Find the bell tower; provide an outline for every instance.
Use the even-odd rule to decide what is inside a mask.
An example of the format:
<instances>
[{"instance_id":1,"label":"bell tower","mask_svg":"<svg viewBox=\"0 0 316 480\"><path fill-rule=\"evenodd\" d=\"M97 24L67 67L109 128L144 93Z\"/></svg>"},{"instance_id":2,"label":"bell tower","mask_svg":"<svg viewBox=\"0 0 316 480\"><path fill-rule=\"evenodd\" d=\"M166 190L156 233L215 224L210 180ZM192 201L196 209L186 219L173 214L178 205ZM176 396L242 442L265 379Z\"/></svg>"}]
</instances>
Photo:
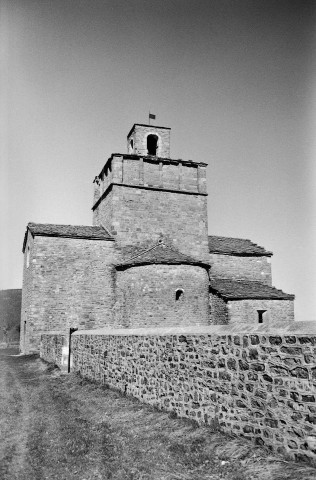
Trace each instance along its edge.
<instances>
[{"instance_id":1,"label":"bell tower","mask_svg":"<svg viewBox=\"0 0 316 480\"><path fill-rule=\"evenodd\" d=\"M93 211L93 224L105 227L116 239L116 244L120 246L139 245L149 242L156 242L160 238L165 237L182 253L203 261L208 262L207 194L206 187L206 163L170 158L170 128L139 124L134 124L127 137L127 154L112 154L99 174L94 180L95 187Z\"/></svg>"},{"instance_id":2,"label":"bell tower","mask_svg":"<svg viewBox=\"0 0 316 480\"><path fill-rule=\"evenodd\" d=\"M134 124L127 137L127 147L128 153L146 156L155 156L165 158L170 158L170 128L166 127L159 127L141 124Z\"/></svg>"}]
</instances>

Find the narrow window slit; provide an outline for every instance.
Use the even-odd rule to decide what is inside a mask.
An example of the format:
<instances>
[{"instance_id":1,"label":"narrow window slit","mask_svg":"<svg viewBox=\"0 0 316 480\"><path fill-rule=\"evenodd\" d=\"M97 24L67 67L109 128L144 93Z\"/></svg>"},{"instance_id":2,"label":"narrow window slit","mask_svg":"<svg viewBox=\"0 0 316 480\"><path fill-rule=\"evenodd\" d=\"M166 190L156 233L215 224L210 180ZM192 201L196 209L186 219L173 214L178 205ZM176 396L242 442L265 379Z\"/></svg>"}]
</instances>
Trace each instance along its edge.
<instances>
[{"instance_id":1,"label":"narrow window slit","mask_svg":"<svg viewBox=\"0 0 316 480\"><path fill-rule=\"evenodd\" d=\"M184 293L182 289L178 289L176 292L175 298L177 302L179 300L183 297L183 293Z\"/></svg>"},{"instance_id":2,"label":"narrow window slit","mask_svg":"<svg viewBox=\"0 0 316 480\"><path fill-rule=\"evenodd\" d=\"M257 310L258 314L258 323L263 323L264 317L264 312L265 314L266 310Z\"/></svg>"}]
</instances>

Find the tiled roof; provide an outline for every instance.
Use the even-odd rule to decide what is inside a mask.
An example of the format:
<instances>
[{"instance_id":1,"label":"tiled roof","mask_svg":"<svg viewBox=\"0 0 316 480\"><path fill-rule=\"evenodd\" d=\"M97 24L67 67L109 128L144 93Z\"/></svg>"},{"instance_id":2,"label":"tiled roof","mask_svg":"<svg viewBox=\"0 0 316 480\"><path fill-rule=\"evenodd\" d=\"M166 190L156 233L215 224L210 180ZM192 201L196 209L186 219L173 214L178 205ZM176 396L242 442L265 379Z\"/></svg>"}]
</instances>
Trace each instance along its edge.
<instances>
[{"instance_id":1,"label":"tiled roof","mask_svg":"<svg viewBox=\"0 0 316 480\"><path fill-rule=\"evenodd\" d=\"M58 237L73 238L78 238L96 240L107 240L112 241L114 240L106 230L101 226L82 226L66 225L48 224L28 223L27 228L24 239L23 252L25 248L28 229L33 235L46 236Z\"/></svg>"},{"instance_id":2,"label":"tiled roof","mask_svg":"<svg viewBox=\"0 0 316 480\"><path fill-rule=\"evenodd\" d=\"M238 281L234 281L230 279L223 279L211 278L210 283L210 289L215 291L222 297L227 300L254 299L285 299L294 300L294 295L284 293L283 291L271 286L266 285L259 282L242 280Z\"/></svg>"},{"instance_id":3,"label":"tiled roof","mask_svg":"<svg viewBox=\"0 0 316 480\"><path fill-rule=\"evenodd\" d=\"M160 264L184 264L199 265L209 269L209 265L206 264L183 254L171 246L159 241L158 243L144 249L139 248L135 249L129 249L127 258L116 267L119 268L128 268L137 265Z\"/></svg>"},{"instance_id":4,"label":"tiled roof","mask_svg":"<svg viewBox=\"0 0 316 480\"><path fill-rule=\"evenodd\" d=\"M210 253L227 254L245 256L271 256L272 252L266 250L262 247L258 245L247 239L233 238L229 237L215 236L208 236L209 244L209 249Z\"/></svg>"}]
</instances>

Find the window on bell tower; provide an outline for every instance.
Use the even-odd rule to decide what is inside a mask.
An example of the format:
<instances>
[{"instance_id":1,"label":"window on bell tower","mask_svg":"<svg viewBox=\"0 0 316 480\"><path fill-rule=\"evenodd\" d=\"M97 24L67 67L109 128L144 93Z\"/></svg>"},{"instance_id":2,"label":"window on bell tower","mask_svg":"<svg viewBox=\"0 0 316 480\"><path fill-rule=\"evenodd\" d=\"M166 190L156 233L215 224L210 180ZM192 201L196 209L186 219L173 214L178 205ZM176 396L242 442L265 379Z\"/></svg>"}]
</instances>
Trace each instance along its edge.
<instances>
[{"instance_id":1,"label":"window on bell tower","mask_svg":"<svg viewBox=\"0 0 316 480\"><path fill-rule=\"evenodd\" d=\"M147 145L148 155L151 155L156 156L158 140L158 136L153 134L149 134L147 138Z\"/></svg>"}]
</instances>

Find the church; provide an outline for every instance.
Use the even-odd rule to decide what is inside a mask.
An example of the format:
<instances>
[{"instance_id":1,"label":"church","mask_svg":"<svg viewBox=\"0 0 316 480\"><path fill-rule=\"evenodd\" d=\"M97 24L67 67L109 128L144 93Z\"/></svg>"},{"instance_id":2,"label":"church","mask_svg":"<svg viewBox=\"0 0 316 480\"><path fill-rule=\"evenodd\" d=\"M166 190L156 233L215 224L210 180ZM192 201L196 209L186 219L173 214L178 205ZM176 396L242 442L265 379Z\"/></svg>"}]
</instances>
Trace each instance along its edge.
<instances>
[{"instance_id":1,"label":"church","mask_svg":"<svg viewBox=\"0 0 316 480\"><path fill-rule=\"evenodd\" d=\"M294 296L272 286L271 263L272 252L268 251L249 240L209 235L207 221L207 205L206 162L170 158L170 128L135 123L127 136L127 153L113 153L94 180L93 226L83 226L28 223L23 244L24 261L20 342L20 350L24 353L38 352L42 333L106 328L142 328L188 326L200 326L237 323L283 325L294 320Z\"/></svg>"}]
</instances>

